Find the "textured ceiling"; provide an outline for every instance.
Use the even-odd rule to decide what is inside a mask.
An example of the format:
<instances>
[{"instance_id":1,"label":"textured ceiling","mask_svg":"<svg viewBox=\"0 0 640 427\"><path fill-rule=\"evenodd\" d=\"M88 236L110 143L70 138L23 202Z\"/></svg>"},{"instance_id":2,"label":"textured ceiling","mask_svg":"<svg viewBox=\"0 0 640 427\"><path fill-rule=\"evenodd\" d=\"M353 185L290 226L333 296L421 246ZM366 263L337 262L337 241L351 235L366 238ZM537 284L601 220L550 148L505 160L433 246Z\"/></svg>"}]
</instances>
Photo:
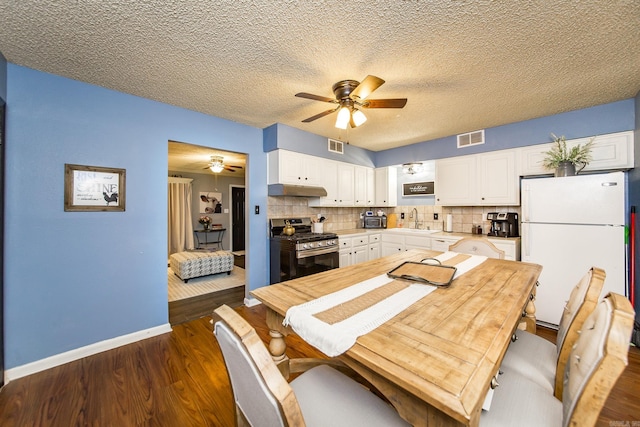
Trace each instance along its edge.
<instances>
[{"instance_id":1,"label":"textured ceiling","mask_svg":"<svg viewBox=\"0 0 640 427\"><path fill-rule=\"evenodd\" d=\"M262 128L277 122L375 151L630 98L640 91L640 0L541 0L535 1L463 0L343 1L203 0L127 1L63 0L0 0L0 51L13 63ZM370 73L387 81L371 98L408 97L406 108L365 110L369 120L360 128L343 131L334 128L335 114L305 125L301 120L332 107L327 103L293 97L298 91L332 97L331 84L344 79L361 80Z\"/></svg>"}]
</instances>

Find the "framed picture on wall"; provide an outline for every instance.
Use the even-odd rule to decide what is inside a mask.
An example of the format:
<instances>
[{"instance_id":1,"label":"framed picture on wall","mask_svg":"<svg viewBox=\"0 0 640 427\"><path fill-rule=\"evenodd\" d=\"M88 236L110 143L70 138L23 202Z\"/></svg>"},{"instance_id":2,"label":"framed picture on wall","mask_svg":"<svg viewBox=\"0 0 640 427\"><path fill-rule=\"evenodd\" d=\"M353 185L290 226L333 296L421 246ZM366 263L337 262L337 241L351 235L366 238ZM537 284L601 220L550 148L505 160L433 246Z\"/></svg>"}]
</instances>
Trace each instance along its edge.
<instances>
[{"instance_id":1,"label":"framed picture on wall","mask_svg":"<svg viewBox=\"0 0 640 427\"><path fill-rule=\"evenodd\" d=\"M200 206L199 213L206 214L211 214L222 213L222 192L199 192L200 201L199 206Z\"/></svg>"},{"instance_id":2,"label":"framed picture on wall","mask_svg":"<svg viewBox=\"0 0 640 427\"><path fill-rule=\"evenodd\" d=\"M125 188L126 170L124 169L69 164L65 164L64 201L64 211L83 211L87 212L106 211L125 211Z\"/></svg>"}]
</instances>

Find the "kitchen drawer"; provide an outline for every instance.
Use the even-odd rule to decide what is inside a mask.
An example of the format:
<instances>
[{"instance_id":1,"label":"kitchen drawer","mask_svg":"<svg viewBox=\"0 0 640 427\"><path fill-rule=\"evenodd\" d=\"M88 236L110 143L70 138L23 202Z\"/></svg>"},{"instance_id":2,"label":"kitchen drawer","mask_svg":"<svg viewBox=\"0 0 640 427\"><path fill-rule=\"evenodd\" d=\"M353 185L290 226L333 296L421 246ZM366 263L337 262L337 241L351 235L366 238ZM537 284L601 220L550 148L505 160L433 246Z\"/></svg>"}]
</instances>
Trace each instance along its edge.
<instances>
[{"instance_id":1,"label":"kitchen drawer","mask_svg":"<svg viewBox=\"0 0 640 427\"><path fill-rule=\"evenodd\" d=\"M340 236L339 239L339 245L340 249L351 248L352 246L352 237L346 237Z\"/></svg>"},{"instance_id":2,"label":"kitchen drawer","mask_svg":"<svg viewBox=\"0 0 640 427\"><path fill-rule=\"evenodd\" d=\"M435 237L431 239L431 249L435 251L440 251L445 252L449 250L449 246L461 239L462 238L451 238Z\"/></svg>"},{"instance_id":3,"label":"kitchen drawer","mask_svg":"<svg viewBox=\"0 0 640 427\"><path fill-rule=\"evenodd\" d=\"M369 237L368 241L370 244L373 243L379 243L381 240L381 234L371 234L367 237Z\"/></svg>"},{"instance_id":4,"label":"kitchen drawer","mask_svg":"<svg viewBox=\"0 0 640 427\"><path fill-rule=\"evenodd\" d=\"M353 236L351 237L352 243L352 247L363 246L361 245L366 245L369 243L369 239L367 235L366 234L362 234L362 235Z\"/></svg>"}]
</instances>

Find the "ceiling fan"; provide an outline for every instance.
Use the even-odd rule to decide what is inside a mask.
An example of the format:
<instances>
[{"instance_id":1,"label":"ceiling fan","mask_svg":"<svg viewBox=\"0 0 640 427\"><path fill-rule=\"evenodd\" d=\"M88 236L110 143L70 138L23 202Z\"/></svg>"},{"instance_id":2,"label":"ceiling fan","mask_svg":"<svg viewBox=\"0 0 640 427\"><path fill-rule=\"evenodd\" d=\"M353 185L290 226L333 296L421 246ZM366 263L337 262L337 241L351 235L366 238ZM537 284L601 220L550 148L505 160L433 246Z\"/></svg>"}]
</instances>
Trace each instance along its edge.
<instances>
[{"instance_id":1,"label":"ceiling fan","mask_svg":"<svg viewBox=\"0 0 640 427\"><path fill-rule=\"evenodd\" d=\"M338 115L335 126L341 129L346 129L348 125L355 127L362 125L367 119L361 109L366 108L403 108L406 104L407 98L385 99L366 99L370 94L386 82L378 77L369 75L361 82L350 80L343 80L336 83L331 87L336 99L307 93L298 93L294 96L336 104L338 104L335 108L325 111L301 121L307 123L338 111Z\"/></svg>"},{"instance_id":2,"label":"ceiling fan","mask_svg":"<svg viewBox=\"0 0 640 427\"><path fill-rule=\"evenodd\" d=\"M208 166L202 169L210 169L214 173L219 173L225 170L231 172L236 172L236 169L242 169L242 166L228 165L223 164L223 156L211 156L211 160Z\"/></svg>"}]
</instances>

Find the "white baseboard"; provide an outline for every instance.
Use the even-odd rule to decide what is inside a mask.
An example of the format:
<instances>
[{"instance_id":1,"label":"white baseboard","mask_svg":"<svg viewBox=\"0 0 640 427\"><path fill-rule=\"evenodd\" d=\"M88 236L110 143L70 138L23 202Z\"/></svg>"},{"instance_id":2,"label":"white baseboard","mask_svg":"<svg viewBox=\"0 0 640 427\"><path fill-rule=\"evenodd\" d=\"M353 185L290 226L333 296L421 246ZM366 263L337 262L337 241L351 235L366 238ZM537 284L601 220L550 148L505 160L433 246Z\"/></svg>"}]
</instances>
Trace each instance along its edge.
<instances>
[{"instance_id":1,"label":"white baseboard","mask_svg":"<svg viewBox=\"0 0 640 427\"><path fill-rule=\"evenodd\" d=\"M260 304L262 303L258 300L254 298L245 298L244 301L244 305L248 307L252 307Z\"/></svg>"},{"instance_id":2,"label":"white baseboard","mask_svg":"<svg viewBox=\"0 0 640 427\"><path fill-rule=\"evenodd\" d=\"M106 340L62 353L20 366L5 370L4 380L7 384L12 380L20 378L89 356L125 345L166 333L171 332L172 329L169 323L163 325L114 338Z\"/></svg>"}]
</instances>

